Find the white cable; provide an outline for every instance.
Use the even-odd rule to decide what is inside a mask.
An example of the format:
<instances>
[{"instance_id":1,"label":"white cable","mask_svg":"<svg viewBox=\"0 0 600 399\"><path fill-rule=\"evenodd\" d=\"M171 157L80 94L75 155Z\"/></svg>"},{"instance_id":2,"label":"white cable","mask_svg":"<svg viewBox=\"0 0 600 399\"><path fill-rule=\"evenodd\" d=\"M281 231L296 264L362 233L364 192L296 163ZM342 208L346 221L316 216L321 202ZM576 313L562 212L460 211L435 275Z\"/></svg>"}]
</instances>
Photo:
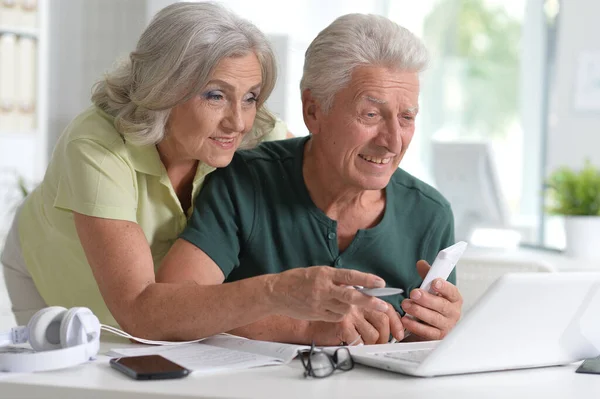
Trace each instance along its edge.
<instances>
[{"instance_id":1,"label":"white cable","mask_svg":"<svg viewBox=\"0 0 600 399\"><path fill-rule=\"evenodd\" d=\"M122 337L134 340L141 343L155 345L161 345L165 346L170 345L182 345L186 344L195 343L205 340L206 338L199 339L190 341L162 341L152 340L141 338L136 337L132 335L114 327L102 324L100 329Z\"/></svg>"}]
</instances>

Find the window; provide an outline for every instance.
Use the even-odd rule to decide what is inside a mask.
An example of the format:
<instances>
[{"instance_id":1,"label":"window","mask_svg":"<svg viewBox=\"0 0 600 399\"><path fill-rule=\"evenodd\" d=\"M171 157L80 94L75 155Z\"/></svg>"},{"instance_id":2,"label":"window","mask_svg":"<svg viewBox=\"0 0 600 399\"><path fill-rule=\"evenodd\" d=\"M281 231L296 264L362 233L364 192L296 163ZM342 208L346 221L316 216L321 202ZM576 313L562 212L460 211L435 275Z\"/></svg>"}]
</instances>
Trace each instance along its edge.
<instances>
[{"instance_id":1,"label":"window","mask_svg":"<svg viewBox=\"0 0 600 399\"><path fill-rule=\"evenodd\" d=\"M501 191L508 206L510 227L521 233L523 242L536 244L540 238L539 230L541 214L541 151L544 111L546 52L545 20L542 0L425 0L417 1L389 1L389 17L412 31L422 38L431 54L432 61L427 71L423 74L420 103L421 111L414 140L402 167L427 182L436 185L432 173L432 140L487 140L493 148Z\"/></svg>"}]
</instances>

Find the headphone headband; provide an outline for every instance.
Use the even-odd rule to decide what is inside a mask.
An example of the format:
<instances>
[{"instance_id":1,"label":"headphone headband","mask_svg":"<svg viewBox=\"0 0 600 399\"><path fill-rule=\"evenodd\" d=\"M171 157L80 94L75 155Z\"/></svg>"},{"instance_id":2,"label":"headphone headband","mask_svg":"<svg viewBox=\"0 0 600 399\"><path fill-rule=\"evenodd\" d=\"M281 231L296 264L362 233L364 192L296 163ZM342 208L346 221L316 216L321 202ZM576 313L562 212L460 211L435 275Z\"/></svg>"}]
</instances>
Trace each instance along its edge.
<instances>
[{"instance_id":1,"label":"headphone headband","mask_svg":"<svg viewBox=\"0 0 600 399\"><path fill-rule=\"evenodd\" d=\"M42 309L34 315L26 326L18 326L5 333L0 333L0 346L15 344L29 343L35 352L27 353L0 353L0 371L21 372L47 371L74 366L85 362L95 357L99 349L99 342L101 327L97 317L87 308L80 307L68 309L61 307L55 306Z\"/></svg>"},{"instance_id":2,"label":"headphone headband","mask_svg":"<svg viewBox=\"0 0 600 399\"><path fill-rule=\"evenodd\" d=\"M67 348L29 353L0 353L0 371L9 372L33 372L55 370L69 367L83 363L94 358L99 349L99 340L95 339L88 343Z\"/></svg>"}]
</instances>

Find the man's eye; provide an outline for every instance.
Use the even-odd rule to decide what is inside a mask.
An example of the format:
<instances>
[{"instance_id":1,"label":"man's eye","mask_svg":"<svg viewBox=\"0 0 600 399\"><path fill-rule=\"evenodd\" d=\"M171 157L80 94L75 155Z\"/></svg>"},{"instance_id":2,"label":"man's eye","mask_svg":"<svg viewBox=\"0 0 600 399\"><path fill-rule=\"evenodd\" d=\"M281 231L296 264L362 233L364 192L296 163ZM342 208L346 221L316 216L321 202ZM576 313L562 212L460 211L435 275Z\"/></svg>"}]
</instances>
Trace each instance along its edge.
<instances>
[{"instance_id":1,"label":"man's eye","mask_svg":"<svg viewBox=\"0 0 600 399\"><path fill-rule=\"evenodd\" d=\"M369 112L365 115L369 118L375 118L377 115L377 113L373 112Z\"/></svg>"}]
</instances>

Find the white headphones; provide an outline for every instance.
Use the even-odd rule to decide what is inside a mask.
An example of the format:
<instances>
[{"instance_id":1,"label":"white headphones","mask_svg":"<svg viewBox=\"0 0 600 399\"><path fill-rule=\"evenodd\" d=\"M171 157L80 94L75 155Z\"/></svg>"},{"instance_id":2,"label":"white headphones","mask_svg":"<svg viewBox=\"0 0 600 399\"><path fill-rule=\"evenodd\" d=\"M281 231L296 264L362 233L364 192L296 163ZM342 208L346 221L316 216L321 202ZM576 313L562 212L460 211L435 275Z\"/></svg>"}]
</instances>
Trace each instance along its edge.
<instances>
[{"instance_id":1,"label":"white headphones","mask_svg":"<svg viewBox=\"0 0 600 399\"><path fill-rule=\"evenodd\" d=\"M35 314L25 326L14 327L8 332L0 333L0 347L8 345L29 343L36 352L26 353L0 353L0 371L15 372L31 372L55 370L78 365L94 359L99 351L101 329L143 343L158 345L178 345L202 341L200 340L176 342L148 340L131 336L127 333L110 326L102 325L90 309L83 307L76 307L69 309L57 306L42 309Z\"/></svg>"},{"instance_id":2,"label":"white headphones","mask_svg":"<svg viewBox=\"0 0 600 399\"><path fill-rule=\"evenodd\" d=\"M12 328L10 332L0 334L0 346L15 344L29 343L36 352L30 353L0 353L0 371L26 372L51 370L64 368L83 363L94 358L98 352L101 326L98 319L88 308L78 307L67 310L66 308L55 306L40 310L32 317L27 325Z\"/></svg>"}]
</instances>

